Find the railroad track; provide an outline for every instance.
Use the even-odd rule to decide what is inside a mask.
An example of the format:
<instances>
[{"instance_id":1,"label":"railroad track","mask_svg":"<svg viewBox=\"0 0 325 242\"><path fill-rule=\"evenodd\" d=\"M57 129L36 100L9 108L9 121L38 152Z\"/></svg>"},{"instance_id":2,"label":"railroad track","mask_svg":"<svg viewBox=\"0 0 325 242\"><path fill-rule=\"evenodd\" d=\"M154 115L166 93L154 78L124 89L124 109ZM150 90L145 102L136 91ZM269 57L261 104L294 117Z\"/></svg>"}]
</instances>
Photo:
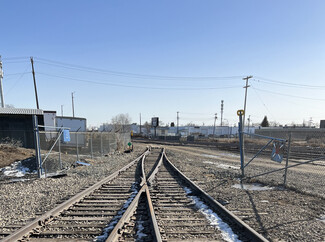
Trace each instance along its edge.
<instances>
[{"instance_id":1,"label":"railroad track","mask_svg":"<svg viewBox=\"0 0 325 242\"><path fill-rule=\"evenodd\" d=\"M321 147L302 146L298 146L292 145L290 149L290 162L296 163L300 163L309 160L315 159L323 161L322 163L318 162L312 162L308 164L310 165L321 166L325 166L324 162L325 160L325 148ZM240 154L240 149L239 144L235 143L197 142L191 142L187 141L183 142L176 141L172 142L171 141L167 142L158 140L151 140L147 141L138 139L137 142L145 143L149 144L166 145L166 144L176 146L184 146L188 145L192 147L203 148L209 148L226 151L233 153ZM259 145L250 143L245 143L245 154L252 156L259 152L263 145ZM272 152L272 145L269 146L259 154L259 156L270 157ZM287 153L287 147L285 147L284 154L284 159L286 159Z\"/></svg>"},{"instance_id":2,"label":"railroad track","mask_svg":"<svg viewBox=\"0 0 325 242\"><path fill-rule=\"evenodd\" d=\"M2 241L20 241L24 240L35 241L168 241L222 241L228 238L237 238L243 241L268 241L198 187L173 165L166 156L164 149L158 148L149 148L143 154L123 168L110 176L90 187L23 227L5 237ZM219 229L226 226L226 230Z\"/></svg>"}]
</instances>

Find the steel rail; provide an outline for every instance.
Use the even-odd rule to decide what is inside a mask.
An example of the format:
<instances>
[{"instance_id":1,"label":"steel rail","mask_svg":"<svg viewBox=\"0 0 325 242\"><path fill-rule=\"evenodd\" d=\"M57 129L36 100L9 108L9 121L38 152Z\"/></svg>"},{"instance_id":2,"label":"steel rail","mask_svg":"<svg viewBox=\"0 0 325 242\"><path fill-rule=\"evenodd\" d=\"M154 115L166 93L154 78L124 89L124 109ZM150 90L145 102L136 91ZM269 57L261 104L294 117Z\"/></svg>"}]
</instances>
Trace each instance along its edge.
<instances>
[{"instance_id":1,"label":"steel rail","mask_svg":"<svg viewBox=\"0 0 325 242\"><path fill-rule=\"evenodd\" d=\"M162 242L162 240L159 228L156 217L155 215L153 206L149 190L148 186L146 184L146 194L148 207L150 215L151 221L153 228L153 232L155 237L155 241L158 242Z\"/></svg>"},{"instance_id":2,"label":"steel rail","mask_svg":"<svg viewBox=\"0 0 325 242\"><path fill-rule=\"evenodd\" d=\"M243 230L244 230L246 234L250 239L252 241L256 241L267 242L268 240L264 238L261 234L258 233L245 223L239 218L209 195L198 186L189 179L179 170L170 162L166 154L164 154L164 160L173 171L178 175L197 193L199 197L203 199L216 211L223 214L224 215L228 218L229 218L234 222Z\"/></svg>"},{"instance_id":3,"label":"steel rail","mask_svg":"<svg viewBox=\"0 0 325 242\"><path fill-rule=\"evenodd\" d=\"M37 218L23 227L16 231L10 235L2 239L1 241L6 242L21 240L26 237L36 229L46 224L65 210L91 193L95 190L99 188L104 184L110 181L116 177L122 172L126 170L138 161L145 155L149 152L150 149L148 149L144 152L137 158L119 170L83 191L77 194L68 200Z\"/></svg>"},{"instance_id":4,"label":"steel rail","mask_svg":"<svg viewBox=\"0 0 325 242\"><path fill-rule=\"evenodd\" d=\"M119 237L122 235L121 231L123 227L123 226L130 218L134 213L138 205L141 194L145 191L147 187L145 183L141 188L136 196L128 207L127 209L114 227L110 234L106 240L108 242L118 241Z\"/></svg>"},{"instance_id":5,"label":"steel rail","mask_svg":"<svg viewBox=\"0 0 325 242\"><path fill-rule=\"evenodd\" d=\"M165 148L163 148L161 154L160 158L156 166L146 181L148 185L150 185L155 177L155 176L158 172L159 171L159 167L160 167L163 161L163 158L165 154Z\"/></svg>"},{"instance_id":6,"label":"steel rail","mask_svg":"<svg viewBox=\"0 0 325 242\"><path fill-rule=\"evenodd\" d=\"M123 229L123 225L130 220L131 216L133 215L136 210L139 203L140 198L143 192L145 192L146 196L147 204L150 216L151 223L153 228L153 238L152 238L154 242L162 242L162 241L157 221L154 212L153 206L150 195L148 186L147 185L147 181L145 171L144 169L145 155L142 158L141 164L142 176L141 188L138 193L129 206L120 219L111 232L109 236L106 240L106 241L110 242L114 241L118 241L122 234L121 231ZM162 162L162 159L164 155L165 150L163 149L161 153L161 157L158 163ZM156 173L152 173L150 177L155 177L153 176L157 173L155 172ZM159 165L157 164L155 168L158 172L157 166Z\"/></svg>"}]
</instances>

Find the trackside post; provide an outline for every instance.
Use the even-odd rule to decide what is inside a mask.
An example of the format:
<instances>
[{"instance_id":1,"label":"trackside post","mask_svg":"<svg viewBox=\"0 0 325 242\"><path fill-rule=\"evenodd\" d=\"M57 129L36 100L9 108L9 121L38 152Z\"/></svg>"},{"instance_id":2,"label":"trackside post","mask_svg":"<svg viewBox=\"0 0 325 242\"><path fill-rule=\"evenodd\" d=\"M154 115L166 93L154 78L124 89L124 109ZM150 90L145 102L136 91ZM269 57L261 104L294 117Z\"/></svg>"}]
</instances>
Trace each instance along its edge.
<instances>
[{"instance_id":1,"label":"trackside post","mask_svg":"<svg viewBox=\"0 0 325 242\"><path fill-rule=\"evenodd\" d=\"M244 159L243 142L243 131L242 129L243 125L242 121L242 117L244 113L244 110L239 110L238 109L237 114L239 117L238 129L239 133L239 137L240 151L241 167L242 175L242 179L244 176Z\"/></svg>"},{"instance_id":2,"label":"trackside post","mask_svg":"<svg viewBox=\"0 0 325 242\"><path fill-rule=\"evenodd\" d=\"M33 122L34 137L35 155L37 165L38 177L39 178L41 178L42 174L42 164L40 148L40 139L38 123L37 116L35 115L32 116Z\"/></svg>"}]
</instances>

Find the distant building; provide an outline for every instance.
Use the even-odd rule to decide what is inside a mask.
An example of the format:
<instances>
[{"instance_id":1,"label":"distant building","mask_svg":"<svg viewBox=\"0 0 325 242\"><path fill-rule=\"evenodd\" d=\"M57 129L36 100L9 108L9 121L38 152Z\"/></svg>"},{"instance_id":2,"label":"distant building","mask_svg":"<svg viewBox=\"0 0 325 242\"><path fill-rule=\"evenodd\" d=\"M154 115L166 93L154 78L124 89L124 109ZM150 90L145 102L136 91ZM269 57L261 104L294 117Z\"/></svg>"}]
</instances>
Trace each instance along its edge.
<instances>
[{"instance_id":1,"label":"distant building","mask_svg":"<svg viewBox=\"0 0 325 242\"><path fill-rule=\"evenodd\" d=\"M85 118L76 117L62 116L56 116L55 122L58 129L60 127L69 128L70 134L70 141L67 143L62 144L62 146L75 146L78 142L78 145L82 146L86 146L87 138L84 132L88 131L87 130L87 122Z\"/></svg>"},{"instance_id":2,"label":"distant building","mask_svg":"<svg viewBox=\"0 0 325 242\"><path fill-rule=\"evenodd\" d=\"M85 118L76 117L62 116L56 116L55 121L56 128L57 127L66 127L70 129L70 132L77 132L75 131L82 132L86 132L87 130L86 122L87 123Z\"/></svg>"}]
</instances>

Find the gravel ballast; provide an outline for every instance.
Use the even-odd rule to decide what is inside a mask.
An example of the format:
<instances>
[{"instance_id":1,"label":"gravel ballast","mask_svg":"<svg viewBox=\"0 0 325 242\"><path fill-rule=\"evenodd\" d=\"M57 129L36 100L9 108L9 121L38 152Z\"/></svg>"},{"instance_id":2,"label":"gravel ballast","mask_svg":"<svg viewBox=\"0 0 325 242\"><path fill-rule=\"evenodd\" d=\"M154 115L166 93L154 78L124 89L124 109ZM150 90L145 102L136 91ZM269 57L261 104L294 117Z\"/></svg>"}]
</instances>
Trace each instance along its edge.
<instances>
[{"instance_id":1,"label":"gravel ballast","mask_svg":"<svg viewBox=\"0 0 325 242\"><path fill-rule=\"evenodd\" d=\"M213 197L258 232L271 241L325 241L325 221L322 219L325 213L325 202L323 194L316 193L311 195L303 191L288 189L274 185L278 175L271 176L266 179L263 177L250 181L244 183L248 185L252 185L255 190L241 189L240 180L239 160L221 158L226 153L208 149L187 147L187 149L177 147L167 146L167 155L171 162L177 167L189 178L194 180L200 187L206 191ZM260 165L256 166L253 163L250 172L252 174L259 174L262 169ZM300 180L301 183L308 182L317 182L318 176L312 176L305 180ZM293 178L296 174L299 177L294 170L289 172ZM207 153L211 155L201 155ZM231 157L230 152L227 156Z\"/></svg>"},{"instance_id":2,"label":"gravel ballast","mask_svg":"<svg viewBox=\"0 0 325 242\"><path fill-rule=\"evenodd\" d=\"M315 190L313 194L299 190L285 189L274 182L278 179L278 175L270 176L266 179L261 178L245 182L249 185L254 182L262 185L262 187L271 189L247 190L238 188L240 171L239 166L238 154L224 156L225 152L202 148L165 146L167 150L167 155L172 163L191 179L227 208L242 219L254 229L272 241L325 241L325 201L321 190ZM34 175L25 176L31 180L13 183L8 180L0 180L0 223L1 227L17 224L25 224L31 219L43 214L70 197L123 167L145 150L146 145L135 143L135 152L128 154L113 154L106 157L91 160L87 160L92 166L82 166L69 169L66 176L58 178L36 179ZM261 164L252 165L249 173L259 172L264 169ZM308 182L317 182L318 176L308 177ZM295 176L294 170L290 174L291 178ZM301 180L301 184L307 181Z\"/></svg>"},{"instance_id":3,"label":"gravel ballast","mask_svg":"<svg viewBox=\"0 0 325 242\"><path fill-rule=\"evenodd\" d=\"M21 225L25 224L32 219L48 211L87 187L92 185L102 179L120 169L137 157L144 151L146 146L142 145L134 149L134 152L125 154L118 153L109 155L105 157L85 160L91 164L90 166L79 166L67 170L67 175L59 178L44 178L38 179L36 174L31 174L24 176L25 180L18 182L10 182L13 180L18 180L11 177L1 177L0 190L0 226L3 227L11 225ZM67 166L72 163L73 158L65 157L67 161L64 165Z\"/></svg>"}]
</instances>

